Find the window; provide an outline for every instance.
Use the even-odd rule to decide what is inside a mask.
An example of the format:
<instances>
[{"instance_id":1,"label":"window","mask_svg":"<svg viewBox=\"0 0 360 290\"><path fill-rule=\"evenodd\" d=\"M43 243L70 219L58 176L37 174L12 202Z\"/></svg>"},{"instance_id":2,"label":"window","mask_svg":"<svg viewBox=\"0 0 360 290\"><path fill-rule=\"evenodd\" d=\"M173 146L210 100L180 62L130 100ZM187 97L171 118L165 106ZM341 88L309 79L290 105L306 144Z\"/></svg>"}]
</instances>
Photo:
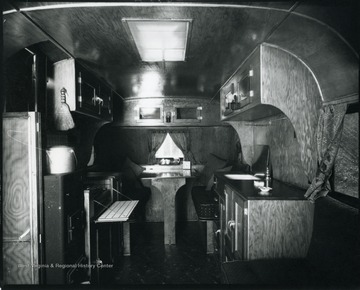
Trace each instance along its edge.
<instances>
[{"instance_id":1,"label":"window","mask_svg":"<svg viewBox=\"0 0 360 290\"><path fill-rule=\"evenodd\" d=\"M342 141L339 148L338 154L335 161L334 186L335 191L349 195L355 197L359 197L358 193L359 187L358 179L359 175L359 150L358 146L359 142L359 113L355 113L351 114L346 114L344 122L344 129L342 135Z\"/></svg>"},{"instance_id":2,"label":"window","mask_svg":"<svg viewBox=\"0 0 360 290\"><path fill-rule=\"evenodd\" d=\"M332 179L333 187L335 194L347 197L359 198L359 146L358 148L359 140L359 114L358 109L359 105L358 104L354 106L350 106L344 120L344 126L342 134L340 146L335 160L334 169L334 173Z\"/></svg>"},{"instance_id":3,"label":"window","mask_svg":"<svg viewBox=\"0 0 360 290\"><path fill-rule=\"evenodd\" d=\"M167 134L164 141L156 153L155 156L157 159L168 158L175 158L182 159L185 157L184 156L181 150L179 149L170 136L168 132Z\"/></svg>"}]
</instances>

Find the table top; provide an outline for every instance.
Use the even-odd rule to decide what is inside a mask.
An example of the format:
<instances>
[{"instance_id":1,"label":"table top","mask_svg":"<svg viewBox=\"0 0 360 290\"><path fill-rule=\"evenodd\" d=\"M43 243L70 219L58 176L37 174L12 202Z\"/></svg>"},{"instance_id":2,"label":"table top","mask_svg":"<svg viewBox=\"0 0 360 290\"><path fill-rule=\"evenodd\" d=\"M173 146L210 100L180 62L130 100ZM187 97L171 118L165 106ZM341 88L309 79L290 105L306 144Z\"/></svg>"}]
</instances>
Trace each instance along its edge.
<instances>
[{"instance_id":1,"label":"table top","mask_svg":"<svg viewBox=\"0 0 360 290\"><path fill-rule=\"evenodd\" d=\"M130 215L134 209L138 202L138 200L133 200L131 201L117 201L112 204L96 221L95 219L95 223L110 222L122 222L127 221Z\"/></svg>"},{"instance_id":2,"label":"table top","mask_svg":"<svg viewBox=\"0 0 360 290\"><path fill-rule=\"evenodd\" d=\"M194 171L188 170L181 170L177 171L162 172L152 173L142 173L140 176L141 179L171 179L178 178L195 178L198 176Z\"/></svg>"}]
</instances>

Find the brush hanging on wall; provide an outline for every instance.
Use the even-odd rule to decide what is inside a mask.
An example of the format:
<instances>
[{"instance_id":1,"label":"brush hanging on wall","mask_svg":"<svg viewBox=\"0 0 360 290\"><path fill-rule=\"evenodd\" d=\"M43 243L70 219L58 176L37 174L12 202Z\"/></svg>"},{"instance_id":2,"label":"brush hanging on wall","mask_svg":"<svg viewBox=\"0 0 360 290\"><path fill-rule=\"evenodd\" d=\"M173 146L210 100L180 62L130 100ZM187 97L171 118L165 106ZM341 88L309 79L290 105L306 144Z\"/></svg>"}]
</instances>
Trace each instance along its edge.
<instances>
[{"instance_id":1,"label":"brush hanging on wall","mask_svg":"<svg viewBox=\"0 0 360 290\"><path fill-rule=\"evenodd\" d=\"M62 131L66 131L71 129L75 127L75 125L68 105L66 102L67 90L64 88L60 89L61 101L59 108L55 111L55 128L58 130Z\"/></svg>"}]
</instances>

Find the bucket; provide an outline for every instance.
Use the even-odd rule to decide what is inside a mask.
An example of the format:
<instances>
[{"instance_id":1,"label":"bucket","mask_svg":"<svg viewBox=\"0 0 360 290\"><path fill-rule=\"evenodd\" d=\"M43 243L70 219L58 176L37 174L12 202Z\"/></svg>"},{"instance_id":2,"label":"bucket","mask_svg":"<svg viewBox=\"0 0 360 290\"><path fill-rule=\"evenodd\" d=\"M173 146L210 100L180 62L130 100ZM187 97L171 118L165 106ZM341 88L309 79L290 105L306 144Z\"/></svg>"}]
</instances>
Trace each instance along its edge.
<instances>
[{"instance_id":1,"label":"bucket","mask_svg":"<svg viewBox=\"0 0 360 290\"><path fill-rule=\"evenodd\" d=\"M73 148L65 146L55 146L46 150L48 171L51 174L59 174L72 172L75 170L76 162L76 157Z\"/></svg>"}]
</instances>

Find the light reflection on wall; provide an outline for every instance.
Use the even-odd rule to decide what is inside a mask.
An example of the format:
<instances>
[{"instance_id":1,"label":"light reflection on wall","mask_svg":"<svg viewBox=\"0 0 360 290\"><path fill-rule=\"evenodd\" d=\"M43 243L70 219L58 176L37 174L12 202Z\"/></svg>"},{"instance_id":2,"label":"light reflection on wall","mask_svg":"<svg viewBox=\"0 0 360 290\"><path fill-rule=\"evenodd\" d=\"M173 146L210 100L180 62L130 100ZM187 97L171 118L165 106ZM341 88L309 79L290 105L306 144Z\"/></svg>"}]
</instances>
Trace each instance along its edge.
<instances>
[{"instance_id":1,"label":"light reflection on wall","mask_svg":"<svg viewBox=\"0 0 360 290\"><path fill-rule=\"evenodd\" d=\"M135 96L141 98L156 97L163 96L163 93L164 81L162 77L159 72L155 71L150 71L145 73L139 77L137 82L133 82L132 91L132 92L137 95Z\"/></svg>"}]
</instances>

